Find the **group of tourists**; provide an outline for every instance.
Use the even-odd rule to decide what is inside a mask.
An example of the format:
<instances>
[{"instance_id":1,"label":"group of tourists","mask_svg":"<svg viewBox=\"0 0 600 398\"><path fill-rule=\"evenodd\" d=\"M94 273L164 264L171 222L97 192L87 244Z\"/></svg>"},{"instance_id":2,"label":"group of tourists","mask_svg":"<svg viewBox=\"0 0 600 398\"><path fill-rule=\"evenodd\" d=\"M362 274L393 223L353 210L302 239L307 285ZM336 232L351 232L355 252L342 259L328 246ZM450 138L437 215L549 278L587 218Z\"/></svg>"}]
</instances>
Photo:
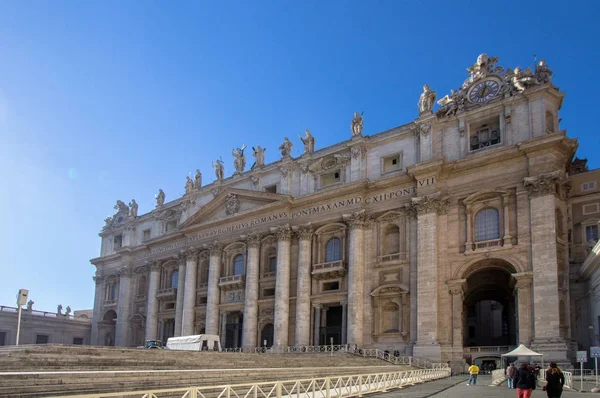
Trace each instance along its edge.
<instances>
[{"instance_id":1,"label":"group of tourists","mask_svg":"<svg viewBox=\"0 0 600 398\"><path fill-rule=\"evenodd\" d=\"M506 370L507 378L508 388L517 388L517 398L530 398L533 390L536 389L540 370L539 366L533 366L527 363L521 363L518 369L512 362ZM545 378L547 383L543 388L546 392L548 398L559 398L561 397L565 380L563 373L556 363L552 362L545 371Z\"/></svg>"}]
</instances>

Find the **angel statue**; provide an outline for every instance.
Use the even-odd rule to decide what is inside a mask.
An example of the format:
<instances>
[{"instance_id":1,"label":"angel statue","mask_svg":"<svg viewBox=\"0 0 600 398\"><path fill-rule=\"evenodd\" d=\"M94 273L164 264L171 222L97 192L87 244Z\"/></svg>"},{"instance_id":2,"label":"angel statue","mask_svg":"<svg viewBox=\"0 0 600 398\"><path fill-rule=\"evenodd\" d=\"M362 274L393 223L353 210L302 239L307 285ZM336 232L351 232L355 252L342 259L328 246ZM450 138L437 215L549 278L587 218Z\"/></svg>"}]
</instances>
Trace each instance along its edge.
<instances>
[{"instance_id":1,"label":"angel statue","mask_svg":"<svg viewBox=\"0 0 600 398\"><path fill-rule=\"evenodd\" d=\"M232 148L232 155L235 159L234 161L234 165L236 172L237 173L242 174L244 171L246 163L246 159L244 153L244 151L246 147L246 145L242 145L242 147L234 150Z\"/></svg>"},{"instance_id":2,"label":"angel statue","mask_svg":"<svg viewBox=\"0 0 600 398\"><path fill-rule=\"evenodd\" d=\"M362 135L363 125L363 118L362 116L364 112L359 115L358 112L354 112L354 116L351 123L351 129L353 137Z\"/></svg>"},{"instance_id":3,"label":"angel statue","mask_svg":"<svg viewBox=\"0 0 600 398\"><path fill-rule=\"evenodd\" d=\"M189 194L192 193L194 183L193 185L193 183L192 179L188 176L186 176L185 193L185 194Z\"/></svg>"},{"instance_id":4,"label":"angel statue","mask_svg":"<svg viewBox=\"0 0 600 398\"><path fill-rule=\"evenodd\" d=\"M431 112L433 108L436 98L436 92L431 89L429 85L425 84L423 87L423 92L419 99L418 106L420 114Z\"/></svg>"},{"instance_id":5,"label":"angel statue","mask_svg":"<svg viewBox=\"0 0 600 398\"><path fill-rule=\"evenodd\" d=\"M281 152L282 157L285 158L289 158L291 154L291 150L293 146L293 144L286 136L284 139L284 142L279 148Z\"/></svg>"},{"instance_id":6,"label":"angel statue","mask_svg":"<svg viewBox=\"0 0 600 398\"><path fill-rule=\"evenodd\" d=\"M201 173L198 168L194 177L194 187L195 189L199 189L201 187L202 183L202 177Z\"/></svg>"},{"instance_id":7,"label":"angel statue","mask_svg":"<svg viewBox=\"0 0 600 398\"><path fill-rule=\"evenodd\" d=\"M134 218L137 217L138 209L138 205L134 198L133 198L129 204L130 210L129 215Z\"/></svg>"},{"instance_id":8,"label":"angel statue","mask_svg":"<svg viewBox=\"0 0 600 398\"><path fill-rule=\"evenodd\" d=\"M306 129L305 132L305 138L304 138L298 133L299 138L300 138L304 145L304 154L311 154L314 152L314 148L315 140L314 138L308 129Z\"/></svg>"},{"instance_id":9,"label":"angel statue","mask_svg":"<svg viewBox=\"0 0 600 398\"><path fill-rule=\"evenodd\" d=\"M160 188L158 194L155 195L156 203L156 207L161 207L164 205L165 199L165 194L163 190L161 189Z\"/></svg>"},{"instance_id":10,"label":"angel statue","mask_svg":"<svg viewBox=\"0 0 600 398\"><path fill-rule=\"evenodd\" d=\"M215 174L218 181L219 180L220 181L224 179L224 165L222 161L223 160L218 159L217 161L216 159L216 164L212 162L212 166L215 170Z\"/></svg>"},{"instance_id":11,"label":"angel statue","mask_svg":"<svg viewBox=\"0 0 600 398\"><path fill-rule=\"evenodd\" d=\"M514 87L520 92L521 92L530 87L534 85L539 84L533 73L529 67L524 71L519 67L515 67L514 74L512 77L512 82Z\"/></svg>"},{"instance_id":12,"label":"angel statue","mask_svg":"<svg viewBox=\"0 0 600 398\"><path fill-rule=\"evenodd\" d=\"M265 154L266 148L262 148L259 146L255 147L252 147L253 151L253 155L255 158L255 162L250 169L254 169L256 167L262 167L264 166L265 158Z\"/></svg>"}]
</instances>

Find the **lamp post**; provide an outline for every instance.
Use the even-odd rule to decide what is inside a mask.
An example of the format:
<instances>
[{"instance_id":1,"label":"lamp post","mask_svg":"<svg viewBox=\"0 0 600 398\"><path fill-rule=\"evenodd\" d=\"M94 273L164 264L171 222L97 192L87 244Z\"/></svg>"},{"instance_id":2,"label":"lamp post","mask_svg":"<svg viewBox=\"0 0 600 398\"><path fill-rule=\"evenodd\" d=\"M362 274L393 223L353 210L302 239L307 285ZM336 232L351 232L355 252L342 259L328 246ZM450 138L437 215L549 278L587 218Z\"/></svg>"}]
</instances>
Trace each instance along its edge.
<instances>
[{"instance_id":1,"label":"lamp post","mask_svg":"<svg viewBox=\"0 0 600 398\"><path fill-rule=\"evenodd\" d=\"M21 316L22 310L22 306L26 304L28 296L28 290L26 289L20 289L17 295L17 303L18 315L17 324L16 341L16 345L20 344L19 343L20 331Z\"/></svg>"}]
</instances>

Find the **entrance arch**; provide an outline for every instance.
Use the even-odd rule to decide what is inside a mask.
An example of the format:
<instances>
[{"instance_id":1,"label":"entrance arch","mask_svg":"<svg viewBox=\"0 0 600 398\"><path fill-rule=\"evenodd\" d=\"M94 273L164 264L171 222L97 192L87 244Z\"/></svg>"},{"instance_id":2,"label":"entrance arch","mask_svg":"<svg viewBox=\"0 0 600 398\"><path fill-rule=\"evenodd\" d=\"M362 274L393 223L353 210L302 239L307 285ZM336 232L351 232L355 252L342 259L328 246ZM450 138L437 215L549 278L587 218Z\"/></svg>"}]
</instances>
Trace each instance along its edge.
<instances>
[{"instance_id":1,"label":"entrance arch","mask_svg":"<svg viewBox=\"0 0 600 398\"><path fill-rule=\"evenodd\" d=\"M272 323L268 323L262 328L261 335L261 344L266 347L270 347L273 345L274 331L274 326Z\"/></svg>"},{"instance_id":2,"label":"entrance arch","mask_svg":"<svg viewBox=\"0 0 600 398\"><path fill-rule=\"evenodd\" d=\"M100 325L100 331L99 335L102 340L100 341L106 346L114 346L115 342L116 325L117 313L113 310L108 310L103 316Z\"/></svg>"}]
</instances>

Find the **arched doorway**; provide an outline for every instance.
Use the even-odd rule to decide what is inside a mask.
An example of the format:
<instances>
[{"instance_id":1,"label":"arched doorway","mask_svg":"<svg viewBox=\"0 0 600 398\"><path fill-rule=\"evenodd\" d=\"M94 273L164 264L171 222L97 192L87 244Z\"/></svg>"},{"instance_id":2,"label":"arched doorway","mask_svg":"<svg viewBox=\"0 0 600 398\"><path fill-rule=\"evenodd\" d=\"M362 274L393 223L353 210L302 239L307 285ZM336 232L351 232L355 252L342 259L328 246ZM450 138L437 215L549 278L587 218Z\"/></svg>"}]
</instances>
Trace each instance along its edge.
<instances>
[{"instance_id":1,"label":"arched doorway","mask_svg":"<svg viewBox=\"0 0 600 398\"><path fill-rule=\"evenodd\" d=\"M140 346L144 345L145 341L144 342L145 336L145 317L140 314L134 314L130 319L131 334L131 338L130 345L135 346Z\"/></svg>"},{"instance_id":2,"label":"arched doorway","mask_svg":"<svg viewBox=\"0 0 600 398\"><path fill-rule=\"evenodd\" d=\"M99 334L101 339L100 343L105 346L114 346L115 342L116 324L117 313L113 310L108 310L104 315L100 324L100 332Z\"/></svg>"},{"instance_id":3,"label":"arched doorway","mask_svg":"<svg viewBox=\"0 0 600 398\"><path fill-rule=\"evenodd\" d=\"M512 274L515 270L506 263L499 266L490 265L479 267L466 278L466 290L464 301L464 329L463 338L465 347L488 347L516 345L517 339L516 305L513 290L513 281Z\"/></svg>"},{"instance_id":4,"label":"arched doorway","mask_svg":"<svg viewBox=\"0 0 600 398\"><path fill-rule=\"evenodd\" d=\"M272 323L268 323L262 328L261 335L261 340L260 344L263 346L267 347L271 347L273 345L274 331L274 326Z\"/></svg>"}]
</instances>

